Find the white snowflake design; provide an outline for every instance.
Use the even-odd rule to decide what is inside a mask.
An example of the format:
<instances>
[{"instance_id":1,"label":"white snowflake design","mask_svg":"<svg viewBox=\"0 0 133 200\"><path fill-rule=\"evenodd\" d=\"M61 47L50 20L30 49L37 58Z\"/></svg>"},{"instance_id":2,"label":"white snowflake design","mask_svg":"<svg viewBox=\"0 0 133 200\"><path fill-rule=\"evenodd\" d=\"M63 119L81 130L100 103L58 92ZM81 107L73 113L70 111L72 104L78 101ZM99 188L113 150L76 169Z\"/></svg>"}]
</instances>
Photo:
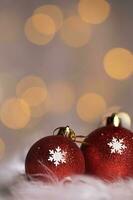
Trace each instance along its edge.
<instances>
[{"instance_id":1,"label":"white snowflake design","mask_svg":"<svg viewBox=\"0 0 133 200\"><path fill-rule=\"evenodd\" d=\"M62 151L60 147L58 146L58 147L54 149L56 150L49 150L49 155L50 153L48 160L49 161L53 162L55 166L58 166L60 164L66 163L66 157L65 159L67 152Z\"/></svg>"},{"instance_id":2,"label":"white snowflake design","mask_svg":"<svg viewBox=\"0 0 133 200\"><path fill-rule=\"evenodd\" d=\"M117 153L121 155L123 152L127 147L124 143L124 140L122 139L120 139L113 137L111 142L107 143L107 144L111 149L111 153Z\"/></svg>"}]
</instances>

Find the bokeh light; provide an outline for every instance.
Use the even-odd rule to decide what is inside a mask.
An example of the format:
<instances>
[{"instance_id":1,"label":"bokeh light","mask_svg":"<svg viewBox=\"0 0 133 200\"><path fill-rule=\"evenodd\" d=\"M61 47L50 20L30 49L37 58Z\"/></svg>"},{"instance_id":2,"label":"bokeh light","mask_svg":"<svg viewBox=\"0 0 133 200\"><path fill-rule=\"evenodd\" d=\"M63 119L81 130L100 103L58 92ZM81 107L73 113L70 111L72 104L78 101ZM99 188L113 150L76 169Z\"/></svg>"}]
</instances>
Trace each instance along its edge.
<instances>
[{"instance_id":1,"label":"bokeh light","mask_svg":"<svg viewBox=\"0 0 133 200\"><path fill-rule=\"evenodd\" d=\"M31 109L31 116L34 118L40 118L47 114L48 113L50 109L49 106L50 106L49 103L49 99L47 96L47 99L42 103L37 106L32 106Z\"/></svg>"},{"instance_id":2,"label":"bokeh light","mask_svg":"<svg viewBox=\"0 0 133 200\"><path fill-rule=\"evenodd\" d=\"M4 91L2 87L1 80L0 83L0 104L4 98Z\"/></svg>"},{"instance_id":3,"label":"bokeh light","mask_svg":"<svg viewBox=\"0 0 133 200\"><path fill-rule=\"evenodd\" d=\"M54 22L51 17L47 16L49 15L39 14L34 14L32 17L32 24L34 28L35 28L37 32L42 33L40 34L50 35L55 33L55 26Z\"/></svg>"},{"instance_id":4,"label":"bokeh light","mask_svg":"<svg viewBox=\"0 0 133 200\"><path fill-rule=\"evenodd\" d=\"M21 129L25 127L29 122L31 117L30 110L29 106L28 105L24 100L17 98L13 97L13 98L8 99L1 105L0 114L1 120L4 125L9 128L14 129Z\"/></svg>"},{"instance_id":5,"label":"bokeh light","mask_svg":"<svg viewBox=\"0 0 133 200\"><path fill-rule=\"evenodd\" d=\"M16 79L13 75L13 74L5 72L3 73L4 72L0 73L0 103L1 103L10 96L12 96L14 93L14 88L16 84L17 80Z\"/></svg>"},{"instance_id":6,"label":"bokeh light","mask_svg":"<svg viewBox=\"0 0 133 200\"><path fill-rule=\"evenodd\" d=\"M15 12L6 11L2 10L4 11L0 11L0 42L11 42L16 40L19 36L21 28L21 25L19 17Z\"/></svg>"},{"instance_id":7,"label":"bokeh light","mask_svg":"<svg viewBox=\"0 0 133 200\"><path fill-rule=\"evenodd\" d=\"M62 11L58 6L54 5L44 5L40 7L39 6L36 10L35 8L34 14L43 14L49 16L51 18L52 18L53 21L55 25L56 29L56 31L58 31L62 25L63 23L63 15Z\"/></svg>"},{"instance_id":8,"label":"bokeh light","mask_svg":"<svg viewBox=\"0 0 133 200\"><path fill-rule=\"evenodd\" d=\"M29 18L28 18L25 24L24 30L25 32L25 34L28 40L32 43L38 45L45 45L49 43L54 37L54 33L52 34L47 35L49 34L42 34L36 30L36 29L33 25L32 21L32 17L31 17Z\"/></svg>"},{"instance_id":9,"label":"bokeh light","mask_svg":"<svg viewBox=\"0 0 133 200\"><path fill-rule=\"evenodd\" d=\"M81 47L87 44L89 41L91 34L91 29L89 25L80 19L80 17L76 16L72 16L68 18L64 21L64 23L62 27L61 26L60 35L61 39L63 40L65 44L69 45L69 46L77 48L77 47Z\"/></svg>"},{"instance_id":10,"label":"bokeh light","mask_svg":"<svg viewBox=\"0 0 133 200\"><path fill-rule=\"evenodd\" d=\"M79 98L78 102L77 103L77 113L81 120L82 119L83 121L90 122L91 122L102 116L106 109L106 103L103 97L95 93L87 93L85 94Z\"/></svg>"},{"instance_id":11,"label":"bokeh light","mask_svg":"<svg viewBox=\"0 0 133 200\"><path fill-rule=\"evenodd\" d=\"M98 24L104 22L105 20L109 15L110 11L110 7L109 3L105 0L80 0L78 6L78 10L79 14L82 19L83 20L88 23L94 24Z\"/></svg>"},{"instance_id":12,"label":"bokeh light","mask_svg":"<svg viewBox=\"0 0 133 200\"><path fill-rule=\"evenodd\" d=\"M133 72L133 56L131 52L129 50L121 48L115 48L108 51L104 58L104 68L107 74L112 78L120 80L125 79L127 79Z\"/></svg>"},{"instance_id":13,"label":"bokeh light","mask_svg":"<svg viewBox=\"0 0 133 200\"><path fill-rule=\"evenodd\" d=\"M32 75L25 77L19 81L16 87L16 92L17 96L23 99L27 102L29 106L38 106L44 102L47 97L47 88L45 83L40 77Z\"/></svg>"},{"instance_id":14,"label":"bokeh light","mask_svg":"<svg viewBox=\"0 0 133 200\"><path fill-rule=\"evenodd\" d=\"M72 107L74 102L75 96L74 90L71 84L67 82L63 81L59 81L57 82L56 82L50 86L49 91L49 107L51 112L55 112L56 114L60 114L68 112Z\"/></svg>"},{"instance_id":15,"label":"bokeh light","mask_svg":"<svg viewBox=\"0 0 133 200\"><path fill-rule=\"evenodd\" d=\"M46 88L38 87L32 87L28 89L22 94L21 98L22 98L31 106L37 106L43 102L46 98L47 96L47 92Z\"/></svg>"},{"instance_id":16,"label":"bokeh light","mask_svg":"<svg viewBox=\"0 0 133 200\"><path fill-rule=\"evenodd\" d=\"M5 153L5 151L6 147L4 142L2 138L0 138L0 161L2 159Z\"/></svg>"},{"instance_id":17,"label":"bokeh light","mask_svg":"<svg viewBox=\"0 0 133 200\"><path fill-rule=\"evenodd\" d=\"M46 85L44 81L41 77L34 75L28 75L30 76L26 76L21 79L17 84L16 89L16 93L19 97L20 96L24 93L25 93L26 90L33 87L38 87L45 88L46 90Z\"/></svg>"}]
</instances>

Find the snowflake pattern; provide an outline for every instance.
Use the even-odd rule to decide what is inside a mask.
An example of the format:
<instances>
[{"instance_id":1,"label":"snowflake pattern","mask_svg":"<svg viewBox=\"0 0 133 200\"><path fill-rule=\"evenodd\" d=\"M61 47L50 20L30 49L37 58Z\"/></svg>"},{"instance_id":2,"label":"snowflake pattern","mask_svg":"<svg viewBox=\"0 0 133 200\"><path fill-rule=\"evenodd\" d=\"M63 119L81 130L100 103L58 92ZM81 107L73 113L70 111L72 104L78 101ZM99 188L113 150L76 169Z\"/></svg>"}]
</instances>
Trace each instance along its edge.
<instances>
[{"instance_id":1,"label":"snowflake pattern","mask_svg":"<svg viewBox=\"0 0 133 200\"><path fill-rule=\"evenodd\" d=\"M113 137L111 142L107 143L108 145L111 149L111 153L117 153L121 155L123 152L127 147L124 143L124 140L122 139L120 139Z\"/></svg>"},{"instance_id":2,"label":"snowflake pattern","mask_svg":"<svg viewBox=\"0 0 133 200\"><path fill-rule=\"evenodd\" d=\"M65 159L67 152L62 151L60 147L59 146L54 150L49 150L49 155L50 153L48 160L49 161L53 162L55 166L58 166L60 164L66 163L66 157Z\"/></svg>"}]
</instances>

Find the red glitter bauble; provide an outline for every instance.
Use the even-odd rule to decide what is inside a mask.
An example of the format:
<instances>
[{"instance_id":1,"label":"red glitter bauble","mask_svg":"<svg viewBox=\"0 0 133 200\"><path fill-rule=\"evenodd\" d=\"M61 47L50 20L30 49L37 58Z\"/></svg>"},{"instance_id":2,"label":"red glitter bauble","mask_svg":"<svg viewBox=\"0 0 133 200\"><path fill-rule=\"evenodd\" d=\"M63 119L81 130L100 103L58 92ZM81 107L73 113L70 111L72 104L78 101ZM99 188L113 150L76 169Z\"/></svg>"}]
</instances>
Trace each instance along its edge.
<instances>
[{"instance_id":1,"label":"red glitter bauble","mask_svg":"<svg viewBox=\"0 0 133 200\"><path fill-rule=\"evenodd\" d=\"M48 136L41 139L34 144L33 145L29 151L26 158L25 165L25 170L28 177L36 178L39 180L52 182L53 181L57 181L69 176L76 174L80 174L84 173L85 169L84 157L79 147L69 138L65 136L61 135L51 135L53 136Z\"/></svg>"},{"instance_id":2,"label":"red glitter bauble","mask_svg":"<svg viewBox=\"0 0 133 200\"><path fill-rule=\"evenodd\" d=\"M85 161L86 173L106 180L113 181L119 179L133 176L133 134L131 131L124 128L119 124L117 127L112 123L108 123L107 126L97 129L90 134L88 136L85 140L81 147L81 149L84 155Z\"/></svg>"}]
</instances>

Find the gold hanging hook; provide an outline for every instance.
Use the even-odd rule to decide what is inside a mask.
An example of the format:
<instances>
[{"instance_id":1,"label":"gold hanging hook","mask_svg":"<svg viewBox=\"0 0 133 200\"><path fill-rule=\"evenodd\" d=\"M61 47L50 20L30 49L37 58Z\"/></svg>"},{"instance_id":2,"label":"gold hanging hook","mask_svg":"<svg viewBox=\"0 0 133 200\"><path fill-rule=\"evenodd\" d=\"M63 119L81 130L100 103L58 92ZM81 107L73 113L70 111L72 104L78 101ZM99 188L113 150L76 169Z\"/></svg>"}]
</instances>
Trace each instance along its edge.
<instances>
[{"instance_id":1,"label":"gold hanging hook","mask_svg":"<svg viewBox=\"0 0 133 200\"><path fill-rule=\"evenodd\" d=\"M53 132L53 135L55 135L55 133L58 129L57 135L61 135L66 137L73 141L74 142L80 143L83 144L84 142L85 141L81 141L77 140L77 138L81 138L85 139L86 137L82 135L78 135L76 136L75 132L68 126L64 127L60 127L56 128Z\"/></svg>"},{"instance_id":2,"label":"gold hanging hook","mask_svg":"<svg viewBox=\"0 0 133 200\"><path fill-rule=\"evenodd\" d=\"M118 115L117 113L113 113L111 116L107 117L107 121L106 124L109 125L113 125L111 126L117 127L121 126L121 120Z\"/></svg>"}]
</instances>

